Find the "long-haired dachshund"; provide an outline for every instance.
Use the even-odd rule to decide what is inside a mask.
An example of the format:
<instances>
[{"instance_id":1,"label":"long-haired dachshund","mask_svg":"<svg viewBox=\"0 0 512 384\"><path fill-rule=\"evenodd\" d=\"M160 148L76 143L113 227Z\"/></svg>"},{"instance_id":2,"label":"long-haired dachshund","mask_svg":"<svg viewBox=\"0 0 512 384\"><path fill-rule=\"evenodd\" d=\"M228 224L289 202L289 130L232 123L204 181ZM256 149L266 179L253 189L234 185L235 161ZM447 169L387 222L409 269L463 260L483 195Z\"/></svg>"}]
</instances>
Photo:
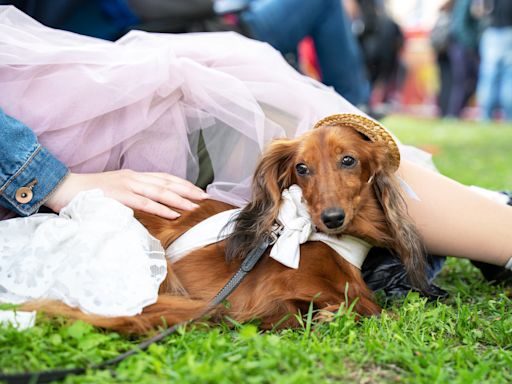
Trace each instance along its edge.
<instances>
[{"instance_id":1,"label":"long-haired dachshund","mask_svg":"<svg viewBox=\"0 0 512 384\"><path fill-rule=\"evenodd\" d=\"M128 333L141 333L158 326L175 324L193 318L201 313L210 300L237 270L246 254L268 235L278 216L283 190L293 184L300 186L313 223L318 231L334 236L351 235L362 239L373 245L390 249L401 258L414 285L420 289L425 285L424 268L424 247L408 216L394 173L398 164L391 165L388 143L364 135L357 128L360 120L338 118L327 120L317 128L296 139L275 140L264 154L255 171L253 182L252 199L235 220L233 233L225 240L194 251L173 264L168 263L168 277L161 286L158 301L136 316L111 318L88 315L59 303L53 303L40 309L53 314L62 314L81 319L98 326ZM288 268L268 256L268 250L255 268L229 298L229 305L220 305L211 312L213 320L227 315L239 322L259 318L261 328L298 326L297 313L306 313L311 303L315 309L335 311L342 305L350 306L354 302L354 311L361 315L379 314L380 310L363 280L360 270L338 255L333 249L321 242L315 241L300 245L301 258L299 269ZM140 212L135 215L165 248L194 225L215 214L234 207L218 201L209 200L201 203L195 211L184 211L178 220L169 220Z\"/></svg>"}]
</instances>

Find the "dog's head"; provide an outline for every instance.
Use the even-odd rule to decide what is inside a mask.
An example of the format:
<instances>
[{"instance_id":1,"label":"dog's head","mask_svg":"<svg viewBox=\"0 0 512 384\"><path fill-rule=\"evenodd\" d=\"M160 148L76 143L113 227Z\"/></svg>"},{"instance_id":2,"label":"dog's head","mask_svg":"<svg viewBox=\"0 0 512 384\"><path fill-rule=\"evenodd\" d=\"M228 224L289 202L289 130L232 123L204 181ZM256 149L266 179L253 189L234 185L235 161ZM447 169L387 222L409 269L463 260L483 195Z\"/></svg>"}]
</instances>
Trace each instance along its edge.
<instances>
[{"instance_id":1,"label":"dog's head","mask_svg":"<svg viewBox=\"0 0 512 384\"><path fill-rule=\"evenodd\" d=\"M373 233L382 238L372 238L380 245L385 244L400 256L409 273L412 282L420 289L424 284L423 272L424 266L424 247L413 225L409 219L395 176L396 164L390 164L389 148L383 143L371 139L352 127L338 123L319 127L296 139L275 140L265 153L257 167L254 175L252 200L244 209L237 220L234 234L228 242L227 252L228 258L234 257L242 245L246 249L259 243L269 232L279 213L282 191L293 184L299 185L313 222L319 231L332 235L347 233L363 236L371 241ZM382 229L376 230L379 225Z\"/></svg>"},{"instance_id":2,"label":"dog's head","mask_svg":"<svg viewBox=\"0 0 512 384\"><path fill-rule=\"evenodd\" d=\"M303 192L303 197L307 206L313 222L318 230L327 234L339 234L347 231L360 209L372 195L372 184L375 178L383 169L386 158L386 149L380 144L374 143L358 132L346 126L332 126L319 128L310 132L299 139L287 143L275 142L268 151L284 154L286 161L280 165L287 181L280 185L272 185L278 191L292 184L296 184L300 186ZM284 153L291 150L291 154Z\"/></svg>"}]
</instances>

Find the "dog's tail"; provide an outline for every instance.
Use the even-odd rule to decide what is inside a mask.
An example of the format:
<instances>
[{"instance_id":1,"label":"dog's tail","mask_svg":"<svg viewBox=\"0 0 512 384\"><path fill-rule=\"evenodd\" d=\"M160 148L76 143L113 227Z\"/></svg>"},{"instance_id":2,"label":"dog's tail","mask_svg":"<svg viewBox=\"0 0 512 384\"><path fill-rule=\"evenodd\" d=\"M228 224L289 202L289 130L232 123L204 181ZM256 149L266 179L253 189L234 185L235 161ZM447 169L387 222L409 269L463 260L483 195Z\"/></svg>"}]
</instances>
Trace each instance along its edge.
<instances>
[{"instance_id":1,"label":"dog's tail","mask_svg":"<svg viewBox=\"0 0 512 384\"><path fill-rule=\"evenodd\" d=\"M155 304L145 307L142 313L138 315L132 316L109 317L87 314L76 308L73 308L59 301L36 301L23 304L19 309L31 311L35 310L40 311L51 316L64 316L73 320L81 320L95 326L116 331L121 333L132 334L142 334L148 331L159 327L172 326L195 318L202 315L207 305L207 301L191 299L183 296L175 296L168 294L160 294Z\"/></svg>"}]
</instances>

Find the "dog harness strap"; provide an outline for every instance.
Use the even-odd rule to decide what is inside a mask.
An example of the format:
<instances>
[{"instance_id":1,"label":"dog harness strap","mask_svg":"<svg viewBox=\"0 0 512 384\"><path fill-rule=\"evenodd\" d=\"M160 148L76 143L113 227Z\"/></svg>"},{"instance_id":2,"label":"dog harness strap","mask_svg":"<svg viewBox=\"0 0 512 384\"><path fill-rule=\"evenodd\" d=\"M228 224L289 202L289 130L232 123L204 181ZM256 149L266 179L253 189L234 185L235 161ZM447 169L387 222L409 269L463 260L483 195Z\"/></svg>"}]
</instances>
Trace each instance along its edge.
<instances>
[{"instance_id":1,"label":"dog harness strap","mask_svg":"<svg viewBox=\"0 0 512 384\"><path fill-rule=\"evenodd\" d=\"M360 268L371 248L370 244L361 239L346 235L340 237L332 236L316 231L302 198L302 191L298 185L293 185L282 192L282 201L277 221L281 225L276 242L271 249L270 256L287 267L297 269L300 261L300 245L308 241L322 241L333 249L343 258L356 267ZM233 230L233 220L239 213L241 209L233 209L216 214L201 222L190 229L173 242L166 250L166 256L171 263L175 263L192 251L225 239Z\"/></svg>"},{"instance_id":2,"label":"dog harness strap","mask_svg":"<svg viewBox=\"0 0 512 384\"><path fill-rule=\"evenodd\" d=\"M320 241L325 243L337 252L344 259L353 265L360 269L371 247L371 245L362 239L347 235L342 236L343 241L339 241L339 239L327 235L323 233L316 232L310 237L309 241Z\"/></svg>"},{"instance_id":3,"label":"dog harness strap","mask_svg":"<svg viewBox=\"0 0 512 384\"><path fill-rule=\"evenodd\" d=\"M165 251L166 257L173 263L178 261L192 251L223 240L233 231L232 219L239 215L240 209L233 209L224 211L209 217L188 230L175 240Z\"/></svg>"}]
</instances>

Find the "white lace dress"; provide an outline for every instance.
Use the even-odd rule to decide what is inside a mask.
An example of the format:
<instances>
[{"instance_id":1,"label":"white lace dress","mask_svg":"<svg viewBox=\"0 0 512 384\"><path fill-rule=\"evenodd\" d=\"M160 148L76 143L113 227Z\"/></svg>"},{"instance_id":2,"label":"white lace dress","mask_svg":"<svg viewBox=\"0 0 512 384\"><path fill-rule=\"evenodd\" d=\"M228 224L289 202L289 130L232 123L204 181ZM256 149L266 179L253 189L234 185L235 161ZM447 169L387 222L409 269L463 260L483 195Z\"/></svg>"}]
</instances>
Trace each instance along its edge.
<instances>
[{"instance_id":1,"label":"white lace dress","mask_svg":"<svg viewBox=\"0 0 512 384\"><path fill-rule=\"evenodd\" d=\"M17 303L38 299L56 299L85 312L108 316L134 315L141 312L144 307L156 301L159 287L166 275L166 259L162 247L133 216L133 211L112 199L104 197L100 190L92 190L80 194L58 214L37 214L27 218L18 218L0 221L0 302Z\"/></svg>"}]
</instances>

